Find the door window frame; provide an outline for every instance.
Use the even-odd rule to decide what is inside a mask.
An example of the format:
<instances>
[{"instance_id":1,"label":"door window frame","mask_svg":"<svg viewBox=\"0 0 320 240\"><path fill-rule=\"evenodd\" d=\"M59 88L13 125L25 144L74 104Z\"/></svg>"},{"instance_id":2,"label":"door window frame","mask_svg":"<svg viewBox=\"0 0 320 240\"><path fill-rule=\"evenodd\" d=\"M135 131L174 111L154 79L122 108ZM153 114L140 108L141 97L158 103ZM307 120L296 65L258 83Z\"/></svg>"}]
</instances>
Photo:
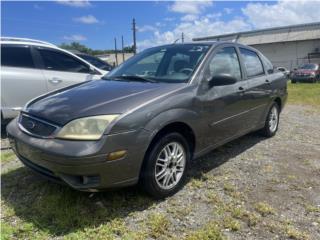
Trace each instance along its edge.
<instances>
[{"instance_id":1,"label":"door window frame","mask_svg":"<svg viewBox=\"0 0 320 240\"><path fill-rule=\"evenodd\" d=\"M39 62L40 65L42 70L49 71L54 71L70 73L85 74L93 74L91 71L90 65L89 65L85 63L73 56L65 52L59 50L46 47L44 47L36 46L35 48L34 46L34 51L38 62ZM51 51L59 54L66 55L74 59L78 62L88 67L88 71L87 73L83 72L78 72L62 70L47 69L45 66L44 60L40 52L40 50L42 50Z\"/></svg>"},{"instance_id":2,"label":"door window frame","mask_svg":"<svg viewBox=\"0 0 320 240\"><path fill-rule=\"evenodd\" d=\"M37 62L33 53L32 45L24 44L2 44L1 48L2 47L4 47L11 48L9 47L28 48L30 52L30 53L33 63L33 67L13 66L3 65L1 62L1 67L2 67L19 68L31 70L39 70L39 65L37 65Z\"/></svg>"},{"instance_id":3,"label":"door window frame","mask_svg":"<svg viewBox=\"0 0 320 240\"><path fill-rule=\"evenodd\" d=\"M243 67L243 69L245 73L245 79L243 80L248 80L259 77L266 76L266 70L262 60L261 59L260 54L256 51L252 49L244 47L245 46L238 46L238 49L240 56ZM257 55L260 62L262 66L263 72L263 73L258 75L252 76L248 76L247 70L245 65L245 61L241 53L241 50L239 49L242 49L253 52Z\"/></svg>"},{"instance_id":4,"label":"door window frame","mask_svg":"<svg viewBox=\"0 0 320 240\"><path fill-rule=\"evenodd\" d=\"M211 61L220 50L224 48L230 48L228 47L234 48L235 51L238 59L241 76L237 81L238 82L244 81L246 76L244 71L244 67L241 60L243 60L240 58L240 54L237 44L227 43L225 44L220 45L216 47L214 47L214 48L205 61L206 61L202 68L200 72L201 78L200 82L202 82L202 83L206 81L204 78L204 74L205 72L209 67Z\"/></svg>"}]
</instances>

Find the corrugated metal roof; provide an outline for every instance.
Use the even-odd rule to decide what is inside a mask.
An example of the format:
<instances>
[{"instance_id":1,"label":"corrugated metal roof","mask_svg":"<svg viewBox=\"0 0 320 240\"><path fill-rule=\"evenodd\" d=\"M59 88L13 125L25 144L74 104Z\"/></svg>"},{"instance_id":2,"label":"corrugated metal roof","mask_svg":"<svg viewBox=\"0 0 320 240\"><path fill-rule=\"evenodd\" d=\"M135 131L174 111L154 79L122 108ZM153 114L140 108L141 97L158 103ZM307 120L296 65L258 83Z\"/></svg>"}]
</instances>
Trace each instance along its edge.
<instances>
[{"instance_id":1,"label":"corrugated metal roof","mask_svg":"<svg viewBox=\"0 0 320 240\"><path fill-rule=\"evenodd\" d=\"M303 24L298 25L294 25L283 27L272 28L256 30L252 31L242 32L212 36L198 38L192 39L195 41L211 40L226 41L236 41L248 45L253 45L270 43L279 42L298 41L320 39L320 21L315 23Z\"/></svg>"}]
</instances>

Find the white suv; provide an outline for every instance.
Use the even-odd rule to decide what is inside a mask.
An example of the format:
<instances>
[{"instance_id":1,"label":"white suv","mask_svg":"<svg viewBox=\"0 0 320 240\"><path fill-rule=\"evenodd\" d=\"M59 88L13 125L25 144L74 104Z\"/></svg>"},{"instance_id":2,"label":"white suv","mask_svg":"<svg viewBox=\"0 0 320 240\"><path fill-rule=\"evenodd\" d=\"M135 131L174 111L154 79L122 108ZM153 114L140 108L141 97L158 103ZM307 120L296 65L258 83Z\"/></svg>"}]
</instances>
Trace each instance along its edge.
<instances>
[{"instance_id":1,"label":"white suv","mask_svg":"<svg viewBox=\"0 0 320 240\"><path fill-rule=\"evenodd\" d=\"M45 93L74 84L89 80L95 80L99 79L108 72L97 68L79 57L50 43L30 39L2 37L0 41L1 45L1 119L3 123L4 121L16 117L21 109L27 102L36 97Z\"/></svg>"}]
</instances>

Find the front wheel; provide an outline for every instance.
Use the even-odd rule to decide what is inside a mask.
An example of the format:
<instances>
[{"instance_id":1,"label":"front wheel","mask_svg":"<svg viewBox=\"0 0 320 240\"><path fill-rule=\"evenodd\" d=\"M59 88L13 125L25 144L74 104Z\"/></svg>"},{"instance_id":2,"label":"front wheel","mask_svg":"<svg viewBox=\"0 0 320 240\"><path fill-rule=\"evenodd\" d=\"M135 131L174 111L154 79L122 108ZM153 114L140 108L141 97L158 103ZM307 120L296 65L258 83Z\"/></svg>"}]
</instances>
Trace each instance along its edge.
<instances>
[{"instance_id":1,"label":"front wheel","mask_svg":"<svg viewBox=\"0 0 320 240\"><path fill-rule=\"evenodd\" d=\"M278 129L279 121L280 109L277 103L274 103L271 107L268 113L265 124L264 128L261 131L262 135L266 137L271 137L275 135Z\"/></svg>"},{"instance_id":2,"label":"front wheel","mask_svg":"<svg viewBox=\"0 0 320 240\"><path fill-rule=\"evenodd\" d=\"M156 141L151 148L145 159L144 165L142 169L142 184L145 190L153 197L159 199L172 195L178 191L183 185L189 160L191 155L189 145L183 136L178 133L170 133L165 135Z\"/></svg>"}]
</instances>

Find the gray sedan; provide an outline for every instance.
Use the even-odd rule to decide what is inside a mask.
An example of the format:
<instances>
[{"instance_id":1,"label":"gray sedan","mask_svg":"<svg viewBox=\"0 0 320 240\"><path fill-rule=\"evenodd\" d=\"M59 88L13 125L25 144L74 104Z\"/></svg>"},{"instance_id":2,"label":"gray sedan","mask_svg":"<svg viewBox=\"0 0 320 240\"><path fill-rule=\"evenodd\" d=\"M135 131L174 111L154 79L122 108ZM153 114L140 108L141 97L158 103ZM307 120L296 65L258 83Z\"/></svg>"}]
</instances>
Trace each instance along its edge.
<instances>
[{"instance_id":1,"label":"gray sedan","mask_svg":"<svg viewBox=\"0 0 320 240\"><path fill-rule=\"evenodd\" d=\"M91 81L53 92L30 101L18 117L8 125L7 129L13 149L24 164L39 173L53 180L65 183L76 189L84 191L99 191L109 188L129 186L140 182L147 192L158 199L174 194L183 186L188 166L191 160L207 153L217 147L250 132L259 130L265 137L271 137L277 132L280 112L286 102L287 90L286 79L282 73L274 71L272 64L257 50L240 44L219 42L213 43L193 43L166 45L145 50L112 71L100 81Z\"/></svg>"}]
</instances>

